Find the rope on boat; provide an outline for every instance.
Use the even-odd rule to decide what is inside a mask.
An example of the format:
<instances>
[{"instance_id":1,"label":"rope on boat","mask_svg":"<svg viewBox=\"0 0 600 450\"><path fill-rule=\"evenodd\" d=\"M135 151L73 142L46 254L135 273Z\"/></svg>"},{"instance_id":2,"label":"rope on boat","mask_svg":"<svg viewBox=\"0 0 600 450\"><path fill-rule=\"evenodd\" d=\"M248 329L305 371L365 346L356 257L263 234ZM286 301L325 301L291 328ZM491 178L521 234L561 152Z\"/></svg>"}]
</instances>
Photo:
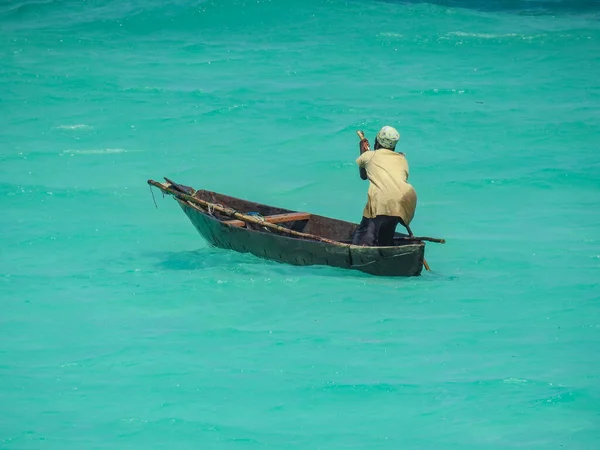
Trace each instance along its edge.
<instances>
[{"instance_id":1,"label":"rope on boat","mask_svg":"<svg viewBox=\"0 0 600 450\"><path fill-rule=\"evenodd\" d=\"M214 206L218 206L222 208L226 208L225 205L224 205L220 203L208 203L207 208L207 210L208 214L215 218L216 218L214 214L215 209ZM232 208L227 208L234 212L238 212Z\"/></svg>"},{"instance_id":2,"label":"rope on boat","mask_svg":"<svg viewBox=\"0 0 600 450\"><path fill-rule=\"evenodd\" d=\"M149 185L150 190L155 206L157 210L158 208L158 206L156 201L155 198L152 188L152 185ZM163 199L164 197L164 192L163 194Z\"/></svg>"},{"instance_id":3,"label":"rope on boat","mask_svg":"<svg viewBox=\"0 0 600 450\"><path fill-rule=\"evenodd\" d=\"M249 216L255 217L259 220L264 222L265 220L262 214L261 214L257 212L247 212L249 213L244 213Z\"/></svg>"},{"instance_id":4,"label":"rope on boat","mask_svg":"<svg viewBox=\"0 0 600 450\"><path fill-rule=\"evenodd\" d=\"M264 223L266 222L263 215L258 212L249 212L244 214L252 217L256 217L259 220ZM262 229L268 232L272 232L274 231L270 229L264 226L263 225Z\"/></svg>"}]
</instances>

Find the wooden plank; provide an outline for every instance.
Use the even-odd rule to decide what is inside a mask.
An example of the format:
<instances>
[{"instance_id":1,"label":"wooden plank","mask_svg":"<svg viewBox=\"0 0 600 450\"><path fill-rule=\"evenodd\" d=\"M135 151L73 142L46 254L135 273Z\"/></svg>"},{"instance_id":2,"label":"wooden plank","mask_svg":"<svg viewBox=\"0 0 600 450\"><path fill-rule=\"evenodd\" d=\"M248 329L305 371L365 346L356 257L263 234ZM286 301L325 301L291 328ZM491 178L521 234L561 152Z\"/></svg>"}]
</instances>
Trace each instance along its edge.
<instances>
[{"instance_id":1,"label":"wooden plank","mask_svg":"<svg viewBox=\"0 0 600 450\"><path fill-rule=\"evenodd\" d=\"M297 213L287 213L283 214L271 215L263 217L264 221L271 223L279 223L295 221L304 220L309 220L311 215L308 213L304 213L301 212ZM229 220L224 222L225 224L233 226L243 227L245 224L245 222L241 220Z\"/></svg>"}]
</instances>

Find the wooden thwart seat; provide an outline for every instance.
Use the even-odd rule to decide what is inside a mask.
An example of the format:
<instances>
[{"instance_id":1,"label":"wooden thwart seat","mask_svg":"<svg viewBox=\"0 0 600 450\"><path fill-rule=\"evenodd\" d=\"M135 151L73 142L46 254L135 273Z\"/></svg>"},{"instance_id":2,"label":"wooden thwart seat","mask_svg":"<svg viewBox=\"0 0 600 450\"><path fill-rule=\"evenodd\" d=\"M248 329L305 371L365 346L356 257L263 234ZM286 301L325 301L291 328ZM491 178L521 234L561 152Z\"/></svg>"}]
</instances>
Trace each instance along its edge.
<instances>
[{"instance_id":1,"label":"wooden thwart seat","mask_svg":"<svg viewBox=\"0 0 600 450\"><path fill-rule=\"evenodd\" d=\"M305 213L299 212L297 213L290 213L280 214L265 216L262 218L265 222L274 223L272 224L280 223L296 221L305 220L310 220L310 213ZM223 222L228 225L241 227L245 226L246 222L239 220L228 220Z\"/></svg>"}]
</instances>

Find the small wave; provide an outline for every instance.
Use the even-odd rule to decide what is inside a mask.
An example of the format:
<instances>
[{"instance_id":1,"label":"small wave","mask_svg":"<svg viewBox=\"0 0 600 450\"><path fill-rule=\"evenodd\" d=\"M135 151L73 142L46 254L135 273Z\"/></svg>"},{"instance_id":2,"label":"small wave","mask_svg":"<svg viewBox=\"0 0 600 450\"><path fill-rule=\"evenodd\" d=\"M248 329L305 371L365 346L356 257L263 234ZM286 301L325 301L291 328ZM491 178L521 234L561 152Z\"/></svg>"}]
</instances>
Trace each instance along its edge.
<instances>
[{"instance_id":1,"label":"small wave","mask_svg":"<svg viewBox=\"0 0 600 450\"><path fill-rule=\"evenodd\" d=\"M503 383L508 384L518 384L527 383L528 381L524 379L514 378L516 377L512 377L503 380Z\"/></svg>"},{"instance_id":2,"label":"small wave","mask_svg":"<svg viewBox=\"0 0 600 450\"><path fill-rule=\"evenodd\" d=\"M115 154L128 152L128 150L120 148L108 148L104 149L98 149L76 150L66 150L61 153L64 155L87 155L110 154Z\"/></svg>"},{"instance_id":3,"label":"small wave","mask_svg":"<svg viewBox=\"0 0 600 450\"><path fill-rule=\"evenodd\" d=\"M454 89L434 88L428 90L418 91L422 94L429 95L448 95L457 94L461 95L467 93L467 94L472 92L466 89Z\"/></svg>"},{"instance_id":4,"label":"small wave","mask_svg":"<svg viewBox=\"0 0 600 450\"><path fill-rule=\"evenodd\" d=\"M55 127L58 129L72 130L81 129L89 129L92 127L91 126L84 124L77 124L73 125L62 125Z\"/></svg>"},{"instance_id":5,"label":"small wave","mask_svg":"<svg viewBox=\"0 0 600 450\"><path fill-rule=\"evenodd\" d=\"M122 89L127 92L135 92L137 93L142 92L146 92L159 93L163 91L163 89L158 87L152 86L137 86L133 87L130 87Z\"/></svg>"},{"instance_id":6,"label":"small wave","mask_svg":"<svg viewBox=\"0 0 600 450\"><path fill-rule=\"evenodd\" d=\"M379 37L391 38L395 38L397 39L405 37L402 34L390 32L383 32L378 34Z\"/></svg>"},{"instance_id":7,"label":"small wave","mask_svg":"<svg viewBox=\"0 0 600 450\"><path fill-rule=\"evenodd\" d=\"M510 38L514 39L531 40L538 38L544 37L544 34L536 35L526 35L514 33L502 34L478 33L471 33L458 31L456 32L450 32L445 35L447 36L468 38L487 39L503 39Z\"/></svg>"},{"instance_id":8,"label":"small wave","mask_svg":"<svg viewBox=\"0 0 600 450\"><path fill-rule=\"evenodd\" d=\"M245 104L235 104L230 106L214 109L205 113L204 114L204 115L209 116L213 116L223 114L229 112L234 111L241 108L245 108L248 106Z\"/></svg>"}]
</instances>

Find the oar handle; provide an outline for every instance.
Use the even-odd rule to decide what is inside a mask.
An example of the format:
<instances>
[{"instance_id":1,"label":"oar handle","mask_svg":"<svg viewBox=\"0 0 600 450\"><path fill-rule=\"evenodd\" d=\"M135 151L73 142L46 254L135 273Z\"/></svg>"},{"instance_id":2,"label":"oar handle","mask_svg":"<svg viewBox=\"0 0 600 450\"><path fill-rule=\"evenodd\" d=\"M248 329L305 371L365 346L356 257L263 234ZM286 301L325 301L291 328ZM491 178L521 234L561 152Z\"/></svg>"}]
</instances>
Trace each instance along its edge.
<instances>
[{"instance_id":1,"label":"oar handle","mask_svg":"<svg viewBox=\"0 0 600 450\"><path fill-rule=\"evenodd\" d=\"M411 240L426 241L435 243L444 244L446 243L445 239L435 238L431 237L412 236L407 238L405 238Z\"/></svg>"},{"instance_id":2,"label":"oar handle","mask_svg":"<svg viewBox=\"0 0 600 450\"><path fill-rule=\"evenodd\" d=\"M369 151L370 149L370 145L367 139L366 139L362 130L357 130L356 132L359 137L361 141L361 147L360 145L361 151L361 155L364 150L362 145L363 141L366 141L366 150Z\"/></svg>"}]
</instances>

